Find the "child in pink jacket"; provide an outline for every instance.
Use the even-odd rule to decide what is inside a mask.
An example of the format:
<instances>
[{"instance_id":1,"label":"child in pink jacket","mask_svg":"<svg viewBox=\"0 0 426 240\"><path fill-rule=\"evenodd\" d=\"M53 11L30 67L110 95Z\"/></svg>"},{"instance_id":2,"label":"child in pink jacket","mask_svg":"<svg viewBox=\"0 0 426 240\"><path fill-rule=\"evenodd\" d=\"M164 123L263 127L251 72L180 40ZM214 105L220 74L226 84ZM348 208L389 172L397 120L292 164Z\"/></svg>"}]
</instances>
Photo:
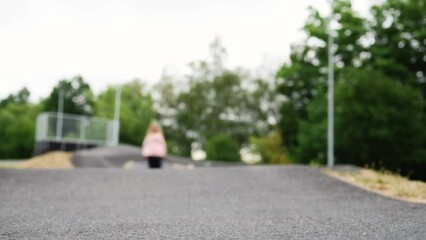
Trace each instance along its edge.
<instances>
[{"instance_id":1,"label":"child in pink jacket","mask_svg":"<svg viewBox=\"0 0 426 240\"><path fill-rule=\"evenodd\" d=\"M164 136L160 127L158 124L152 123L149 127L146 135L143 141L142 146L142 156L147 160L149 168L161 168L163 158L165 158L167 154L167 148Z\"/></svg>"}]
</instances>

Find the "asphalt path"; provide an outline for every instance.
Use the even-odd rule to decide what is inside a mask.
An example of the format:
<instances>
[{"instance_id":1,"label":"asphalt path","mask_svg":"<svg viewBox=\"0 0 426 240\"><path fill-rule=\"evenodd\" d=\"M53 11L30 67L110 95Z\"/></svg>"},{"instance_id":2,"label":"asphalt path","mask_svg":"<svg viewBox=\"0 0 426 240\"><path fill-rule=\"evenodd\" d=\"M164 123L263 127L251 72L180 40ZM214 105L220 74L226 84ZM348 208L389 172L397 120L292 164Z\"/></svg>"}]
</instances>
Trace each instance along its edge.
<instances>
[{"instance_id":1,"label":"asphalt path","mask_svg":"<svg viewBox=\"0 0 426 240\"><path fill-rule=\"evenodd\" d=\"M386 198L359 189L326 176L318 169L301 166L233 166L174 170L170 169L154 170L87 169L65 170L0 170L0 239L426 239L426 205L410 203Z\"/></svg>"}]
</instances>

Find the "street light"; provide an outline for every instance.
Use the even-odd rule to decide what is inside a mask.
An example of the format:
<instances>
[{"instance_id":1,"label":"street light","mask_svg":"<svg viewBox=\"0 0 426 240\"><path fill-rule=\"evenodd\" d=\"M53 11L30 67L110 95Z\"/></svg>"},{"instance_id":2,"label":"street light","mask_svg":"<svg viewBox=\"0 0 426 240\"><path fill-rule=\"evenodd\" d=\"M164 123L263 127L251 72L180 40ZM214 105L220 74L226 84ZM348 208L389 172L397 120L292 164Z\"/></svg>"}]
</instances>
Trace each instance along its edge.
<instances>
[{"instance_id":1,"label":"street light","mask_svg":"<svg viewBox=\"0 0 426 240\"><path fill-rule=\"evenodd\" d=\"M120 121L120 116L121 98L121 86L117 86L115 94L114 114L114 125L113 140L115 145L118 145L119 141L119 137Z\"/></svg>"},{"instance_id":2,"label":"street light","mask_svg":"<svg viewBox=\"0 0 426 240\"><path fill-rule=\"evenodd\" d=\"M58 86L58 107L57 111L56 130L56 140L59 141L60 141L62 137L63 119L63 112L64 96L64 92L60 83Z\"/></svg>"},{"instance_id":3,"label":"street light","mask_svg":"<svg viewBox=\"0 0 426 240\"><path fill-rule=\"evenodd\" d=\"M334 0L328 0L330 4L330 14L328 22L328 123L327 152L327 166L331 169L334 165L334 58L333 47L334 41L332 28L331 26L334 14Z\"/></svg>"}]
</instances>

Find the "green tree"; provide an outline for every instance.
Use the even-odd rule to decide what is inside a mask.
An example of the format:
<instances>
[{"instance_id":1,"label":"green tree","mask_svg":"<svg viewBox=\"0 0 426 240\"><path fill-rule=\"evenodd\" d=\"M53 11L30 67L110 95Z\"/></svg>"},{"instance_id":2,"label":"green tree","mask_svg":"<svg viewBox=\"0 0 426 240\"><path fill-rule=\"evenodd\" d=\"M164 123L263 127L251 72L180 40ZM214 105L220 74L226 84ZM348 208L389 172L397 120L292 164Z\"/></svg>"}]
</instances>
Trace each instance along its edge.
<instances>
[{"instance_id":1,"label":"green tree","mask_svg":"<svg viewBox=\"0 0 426 240\"><path fill-rule=\"evenodd\" d=\"M353 11L349 0L336 0L334 7L335 16L333 20L335 42L333 46L333 52L335 56L336 82L342 80L347 68L368 69L382 72L386 76L394 80L410 86L422 91L424 100L426 95L426 58L426 44L425 17L426 7L425 0L387 0L380 4L372 7L371 12L371 18L363 18ZM307 119L307 107L313 99L325 93L327 68L328 61L327 56L327 20L328 16L322 16L316 9L310 9L310 14L303 29L306 36L305 41L300 44L292 46L290 62L283 65L277 73L278 92L287 98L280 111L281 118L279 125L286 145L292 154L296 152L299 144L298 132L302 129L301 123ZM426 105L423 99L423 108L426 112Z\"/></svg>"},{"instance_id":2,"label":"green tree","mask_svg":"<svg viewBox=\"0 0 426 240\"><path fill-rule=\"evenodd\" d=\"M8 97L0 102L0 159L16 159L27 158L31 156L33 151L35 134L35 126L36 118L40 110L40 106L28 103L30 93L25 87L16 94L9 95Z\"/></svg>"},{"instance_id":3,"label":"green tree","mask_svg":"<svg viewBox=\"0 0 426 240\"><path fill-rule=\"evenodd\" d=\"M224 161L233 162L237 162L241 160L239 149L240 149L237 143L230 136L223 134L219 134L210 138L205 145L204 149L206 153L206 158L209 160Z\"/></svg>"},{"instance_id":4,"label":"green tree","mask_svg":"<svg viewBox=\"0 0 426 240\"><path fill-rule=\"evenodd\" d=\"M81 76L77 76L69 80L65 79L60 81L57 86L55 86L51 93L43 102L44 107L43 110L46 111L50 111L54 112L58 111L58 100L60 91L64 92L63 93L63 111L64 113L84 115L93 115L94 107L94 98L91 90L89 84L85 82Z\"/></svg>"},{"instance_id":5,"label":"green tree","mask_svg":"<svg viewBox=\"0 0 426 240\"><path fill-rule=\"evenodd\" d=\"M345 156L345 161L350 163L367 164L375 163L394 170L407 164L424 160L425 135L424 126L425 117L422 111L423 103L420 91L399 83L379 73L359 71L355 73L349 73L345 80L345 84L341 84L336 90L336 98L341 101L340 105L336 110L336 133L339 138L338 153L341 159ZM353 126L349 130L347 126Z\"/></svg>"},{"instance_id":6,"label":"green tree","mask_svg":"<svg viewBox=\"0 0 426 240\"><path fill-rule=\"evenodd\" d=\"M189 83L189 89L181 92L177 94L176 99L172 104L175 108L169 112L173 113L174 121L172 118L170 126L174 127L175 137L180 140L178 145L184 145L178 148L183 150L184 155L190 154L192 144L195 142L201 145L208 139L220 132L227 132L240 146L248 143L249 136L253 135L257 136L267 133L271 127L271 123L267 121L273 109L272 104L273 99L268 94L273 92L269 87L261 81L254 81L252 91L243 84L249 79L243 79L239 74L232 72L225 72L211 79ZM164 118L170 119L170 115Z\"/></svg>"},{"instance_id":7,"label":"green tree","mask_svg":"<svg viewBox=\"0 0 426 240\"><path fill-rule=\"evenodd\" d=\"M153 108L153 102L150 94L146 92L145 87L138 79L121 86L120 130L119 139L121 143L124 143L136 145L140 145L145 135L148 126L155 116ZM96 101L96 114L102 117L113 118L114 113L115 87L110 87L105 91L100 94Z\"/></svg>"},{"instance_id":8,"label":"green tree","mask_svg":"<svg viewBox=\"0 0 426 240\"><path fill-rule=\"evenodd\" d=\"M279 126L284 137L285 144L289 149L293 153L298 145L298 140L297 136L300 128L299 123L307 117L307 106L312 99L318 96L326 86L327 76L327 41L328 37L327 28L327 16L322 16L317 9L310 8L310 13L303 29L307 36L305 40L300 44L293 45L291 49L290 59L290 63L285 63L279 70L276 75L278 87L278 92L287 98L280 110L280 119ZM363 43L367 33L366 24L366 20L360 17L353 9L349 0L337 0L334 6L335 17L333 21L338 26L334 31L333 35L335 36L334 53L336 61L336 75L339 76L340 72L347 66L351 66L362 67L367 60L363 51L366 46Z\"/></svg>"},{"instance_id":9,"label":"green tree","mask_svg":"<svg viewBox=\"0 0 426 240\"><path fill-rule=\"evenodd\" d=\"M353 70L345 74L345 80L340 82L336 85L335 100L335 131L336 139L335 150L337 162L354 164L362 166L367 165L383 166L389 169L396 170L405 166L411 166L424 161L425 153L425 131L423 126L425 119L422 109L422 100L420 92L389 78L378 72ZM326 163L326 131L327 119L326 101L324 97L319 97L309 104L308 111L308 119L302 123L302 127L299 135L300 147L298 151L298 159L305 163L311 161Z\"/></svg>"},{"instance_id":10,"label":"green tree","mask_svg":"<svg viewBox=\"0 0 426 240\"><path fill-rule=\"evenodd\" d=\"M11 94L6 98L0 101L0 107L4 107L8 104L11 103L24 104L29 102L29 98L30 94L29 90L25 87L20 90L19 90L17 94Z\"/></svg>"},{"instance_id":11,"label":"green tree","mask_svg":"<svg viewBox=\"0 0 426 240\"><path fill-rule=\"evenodd\" d=\"M373 69L379 69L388 76L401 82L409 85L421 91L425 100L426 98L426 21L426 0L386 0L383 4L374 6L371 11L373 19L370 23L371 33L374 38L374 42L368 50L371 52L371 57L370 62ZM424 109L426 110L426 104Z\"/></svg>"},{"instance_id":12,"label":"green tree","mask_svg":"<svg viewBox=\"0 0 426 240\"><path fill-rule=\"evenodd\" d=\"M306 119L302 120L299 124L300 126L300 130L297 134L299 144L293 154L294 160L300 163L306 163L325 164L327 157L327 112L327 101L323 94L318 94L320 95L308 103L307 107L308 115ZM341 140L335 135L336 143ZM335 100L336 104L338 101L336 98ZM334 118L337 118L336 114Z\"/></svg>"},{"instance_id":13,"label":"green tree","mask_svg":"<svg viewBox=\"0 0 426 240\"><path fill-rule=\"evenodd\" d=\"M214 41L211 47L211 60L195 62L190 65L191 72L183 80L183 84L174 85L179 76L164 76L162 82L156 87L158 95L158 108L161 121L165 127L166 136L172 142L173 148L179 155L189 156L194 148L199 148L219 132L225 132L237 142L239 146L247 145L250 136L257 136L268 133L271 128L276 110L276 103L274 86L264 80L251 77L249 73L241 69L233 70L227 70L223 63L226 56L226 52L219 41Z\"/></svg>"}]
</instances>

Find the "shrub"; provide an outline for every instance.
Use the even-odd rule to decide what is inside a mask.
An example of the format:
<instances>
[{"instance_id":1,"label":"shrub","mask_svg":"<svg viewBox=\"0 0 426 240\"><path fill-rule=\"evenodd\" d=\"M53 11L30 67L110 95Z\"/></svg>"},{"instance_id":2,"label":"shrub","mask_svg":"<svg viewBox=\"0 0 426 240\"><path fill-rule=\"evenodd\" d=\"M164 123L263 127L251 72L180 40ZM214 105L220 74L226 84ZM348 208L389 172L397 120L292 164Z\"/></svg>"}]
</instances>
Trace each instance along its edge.
<instances>
[{"instance_id":1,"label":"shrub","mask_svg":"<svg viewBox=\"0 0 426 240\"><path fill-rule=\"evenodd\" d=\"M238 144L231 138L228 135L220 134L214 136L208 140L206 144L204 149L206 153L207 160L227 161L232 162L236 162L240 161L241 157L240 156Z\"/></svg>"},{"instance_id":2,"label":"shrub","mask_svg":"<svg viewBox=\"0 0 426 240\"><path fill-rule=\"evenodd\" d=\"M424 145L425 139L423 105L420 93L408 86L403 85L376 72L356 70L348 72L343 80L336 85L335 94L335 153L337 162L354 164L362 166L367 165L386 168L393 170L420 163L426 165ZM302 123L299 138L300 145L297 152L298 160L307 163L313 160L325 163L326 159L327 113L327 102L323 94L308 105L308 119Z\"/></svg>"}]
</instances>

